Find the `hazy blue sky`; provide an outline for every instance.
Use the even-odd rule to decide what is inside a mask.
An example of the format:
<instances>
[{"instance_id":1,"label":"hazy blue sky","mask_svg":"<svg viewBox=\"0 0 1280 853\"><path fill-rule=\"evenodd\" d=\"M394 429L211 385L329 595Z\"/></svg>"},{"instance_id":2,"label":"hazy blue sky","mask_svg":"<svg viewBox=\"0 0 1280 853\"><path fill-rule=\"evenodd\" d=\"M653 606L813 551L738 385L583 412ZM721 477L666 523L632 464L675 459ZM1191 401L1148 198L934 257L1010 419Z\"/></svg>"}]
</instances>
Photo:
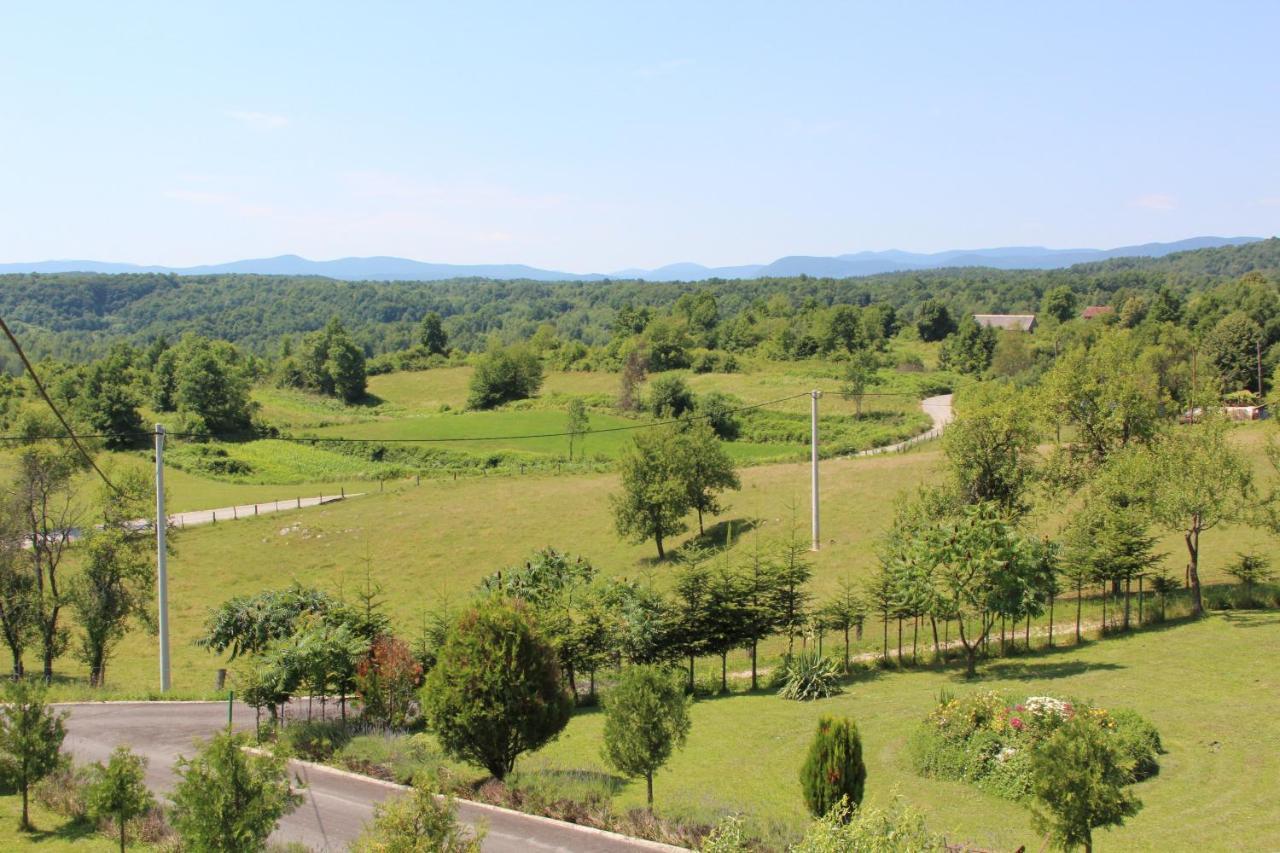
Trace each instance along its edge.
<instances>
[{"instance_id":1,"label":"hazy blue sky","mask_svg":"<svg viewBox=\"0 0 1280 853\"><path fill-rule=\"evenodd\" d=\"M523 262L584 273L689 260L712 264L766 262L784 254L835 254L866 249L934 250L1012 244L1103 247L1197 235L1270 235L1280 230L1280 3L775 2L582 3L56 2L6 3L0 13L0 262L72 257L181 265L287 253L319 258L387 253L440 262Z\"/></svg>"}]
</instances>

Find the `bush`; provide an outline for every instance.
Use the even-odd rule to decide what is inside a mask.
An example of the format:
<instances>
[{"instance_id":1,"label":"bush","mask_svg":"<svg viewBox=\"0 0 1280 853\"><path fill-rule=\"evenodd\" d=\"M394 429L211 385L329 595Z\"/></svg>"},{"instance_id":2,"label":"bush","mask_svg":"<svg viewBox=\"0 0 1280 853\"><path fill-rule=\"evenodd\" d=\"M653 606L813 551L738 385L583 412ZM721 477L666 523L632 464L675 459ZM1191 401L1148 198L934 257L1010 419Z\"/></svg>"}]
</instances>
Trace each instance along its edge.
<instances>
[{"instance_id":1,"label":"bush","mask_svg":"<svg viewBox=\"0 0 1280 853\"><path fill-rule=\"evenodd\" d=\"M908 756L914 770L921 775L967 781L988 792L1013 800L1023 800L1032 794L1032 767L1037 749L1067 723L1079 719L1101 731L1134 767L1133 782L1156 773L1160 743L1157 731L1136 713L1122 710L1112 713L1100 708L1049 697L1031 697L1017 704L994 692L980 692L958 699L944 695L925 721L908 738Z\"/></svg>"},{"instance_id":2,"label":"bush","mask_svg":"<svg viewBox=\"0 0 1280 853\"><path fill-rule=\"evenodd\" d=\"M227 734L218 734L201 747L194 759L180 757L175 767L179 780L172 794L173 806L172 823L185 849L200 851L261 849L281 817L296 808L303 799L291 791L285 758L250 754L242 750L243 738Z\"/></svg>"},{"instance_id":3,"label":"bush","mask_svg":"<svg viewBox=\"0 0 1280 853\"><path fill-rule=\"evenodd\" d=\"M834 659L819 655L816 651L805 651L794 656L784 664L784 680L778 695L783 698L800 701L810 701L829 697L840 693L842 689L839 683L841 673L839 665Z\"/></svg>"},{"instance_id":4,"label":"bush","mask_svg":"<svg viewBox=\"0 0 1280 853\"><path fill-rule=\"evenodd\" d=\"M539 631L526 604L494 595L465 613L454 627L426 681L422 695L423 714L446 753L484 768L499 780L510 772L519 753L536 749L554 739L567 724L574 702L563 682L555 651Z\"/></svg>"},{"instance_id":5,"label":"bush","mask_svg":"<svg viewBox=\"0 0 1280 853\"><path fill-rule=\"evenodd\" d=\"M434 742L428 735L392 735L373 734L354 737L335 754L333 763L348 770L401 784L412 784L418 781L437 781L444 758Z\"/></svg>"},{"instance_id":6,"label":"bush","mask_svg":"<svg viewBox=\"0 0 1280 853\"><path fill-rule=\"evenodd\" d=\"M921 814L903 803L900 797L896 797L889 809L872 808L868 809L853 808L845 801L840 802L812 825L800 842L791 848L791 853L930 853L955 849L948 846L944 838L929 831Z\"/></svg>"},{"instance_id":7,"label":"bush","mask_svg":"<svg viewBox=\"0 0 1280 853\"><path fill-rule=\"evenodd\" d=\"M475 830L458 824L455 805L451 798L438 797L430 788L418 785L406 795L378 804L375 808L373 822L351 848L358 853L479 853L485 833L483 829Z\"/></svg>"},{"instance_id":8,"label":"bush","mask_svg":"<svg viewBox=\"0 0 1280 853\"><path fill-rule=\"evenodd\" d=\"M1126 709L1119 709L1111 714L1111 719L1114 724L1113 733L1117 744L1128 760L1133 763L1132 778L1134 782L1141 781L1158 773L1158 756L1164 752L1159 734L1153 725L1134 711Z\"/></svg>"},{"instance_id":9,"label":"bush","mask_svg":"<svg viewBox=\"0 0 1280 853\"><path fill-rule=\"evenodd\" d=\"M738 405L738 401L726 394L719 392L711 392L698 399L695 405L696 414L704 418L718 437L726 442L735 440L741 435L741 425L734 410Z\"/></svg>"},{"instance_id":10,"label":"bush","mask_svg":"<svg viewBox=\"0 0 1280 853\"><path fill-rule=\"evenodd\" d=\"M801 770L800 777L804 798L811 813L816 816L824 816L842 804L856 808L861 803L866 779L866 770L862 755L862 745L855 723L849 718L838 719L825 716L819 720L818 727Z\"/></svg>"},{"instance_id":11,"label":"bush","mask_svg":"<svg viewBox=\"0 0 1280 853\"><path fill-rule=\"evenodd\" d=\"M648 407L653 415L660 418L677 418L693 410L695 403L694 395L683 378L676 375L668 375L655 378L651 383L648 396Z\"/></svg>"},{"instance_id":12,"label":"bush","mask_svg":"<svg viewBox=\"0 0 1280 853\"><path fill-rule=\"evenodd\" d=\"M540 359L532 352L522 347L515 346L488 351L477 362L470 384L468 407L474 409L490 409L507 402L532 397L541 387L543 380L543 369Z\"/></svg>"}]
</instances>

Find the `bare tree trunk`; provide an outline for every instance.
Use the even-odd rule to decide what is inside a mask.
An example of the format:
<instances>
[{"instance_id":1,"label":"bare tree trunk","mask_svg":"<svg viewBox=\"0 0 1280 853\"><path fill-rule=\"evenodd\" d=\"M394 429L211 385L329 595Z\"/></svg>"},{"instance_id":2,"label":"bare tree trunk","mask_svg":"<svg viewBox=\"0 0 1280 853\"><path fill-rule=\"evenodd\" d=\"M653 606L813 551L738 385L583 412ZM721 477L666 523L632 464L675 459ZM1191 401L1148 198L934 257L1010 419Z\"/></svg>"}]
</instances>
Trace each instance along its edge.
<instances>
[{"instance_id":1,"label":"bare tree trunk","mask_svg":"<svg viewBox=\"0 0 1280 853\"><path fill-rule=\"evenodd\" d=\"M1200 515L1193 516L1192 526L1185 536L1186 543L1189 555L1188 574L1192 595L1193 616L1199 616L1203 614L1203 603L1198 568L1199 538L1201 527Z\"/></svg>"}]
</instances>

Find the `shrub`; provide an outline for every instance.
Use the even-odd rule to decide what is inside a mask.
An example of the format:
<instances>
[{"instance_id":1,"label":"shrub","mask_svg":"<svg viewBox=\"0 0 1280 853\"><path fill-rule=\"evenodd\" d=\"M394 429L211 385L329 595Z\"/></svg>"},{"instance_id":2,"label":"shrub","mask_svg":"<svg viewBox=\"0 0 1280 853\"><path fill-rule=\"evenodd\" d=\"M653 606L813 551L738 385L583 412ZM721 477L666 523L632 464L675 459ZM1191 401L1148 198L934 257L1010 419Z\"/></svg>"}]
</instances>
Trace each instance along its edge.
<instances>
[{"instance_id":1,"label":"shrub","mask_svg":"<svg viewBox=\"0 0 1280 853\"><path fill-rule=\"evenodd\" d=\"M243 738L229 734L218 734L201 747L194 759L180 757L175 767L179 780L172 794L173 805L172 822L185 849L200 851L261 849L281 817L296 808L302 798L291 791L284 757L249 754L242 749Z\"/></svg>"},{"instance_id":2,"label":"shrub","mask_svg":"<svg viewBox=\"0 0 1280 853\"><path fill-rule=\"evenodd\" d=\"M1238 560L1226 569L1227 573L1238 580L1243 586L1249 587L1270 581L1274 578L1274 573L1269 567L1269 562L1266 557L1258 554L1243 554L1238 555Z\"/></svg>"},{"instance_id":3,"label":"shrub","mask_svg":"<svg viewBox=\"0 0 1280 853\"><path fill-rule=\"evenodd\" d=\"M1114 734L1115 740L1121 751L1133 765L1132 779L1135 783L1158 773L1158 756L1164 752L1159 734L1153 725L1134 711L1126 709L1119 709L1111 714L1111 719L1114 724Z\"/></svg>"},{"instance_id":4,"label":"shrub","mask_svg":"<svg viewBox=\"0 0 1280 853\"><path fill-rule=\"evenodd\" d=\"M653 773L666 762L673 750L683 745L691 724L688 711L690 700L686 697L680 680L661 668L650 665L635 665L623 670L616 685L604 696L604 758L613 767L630 776L642 776L646 779L648 809L653 809Z\"/></svg>"},{"instance_id":5,"label":"shrub","mask_svg":"<svg viewBox=\"0 0 1280 853\"><path fill-rule=\"evenodd\" d=\"M406 795L378 804L375 808L373 822L352 847L358 853L479 853L485 833L484 828L472 829L458 824L453 799L437 796L430 788L418 785Z\"/></svg>"},{"instance_id":6,"label":"shrub","mask_svg":"<svg viewBox=\"0 0 1280 853\"><path fill-rule=\"evenodd\" d=\"M648 406L653 416L661 418L672 418L679 417L693 410L695 403L694 395L683 378L677 375L666 375L655 378L651 383L648 396Z\"/></svg>"},{"instance_id":7,"label":"shrub","mask_svg":"<svg viewBox=\"0 0 1280 853\"><path fill-rule=\"evenodd\" d=\"M541 387L543 380L543 367L537 355L522 347L515 346L488 351L477 362L470 384L470 390L467 406L473 409L490 409L507 402L532 397Z\"/></svg>"},{"instance_id":8,"label":"shrub","mask_svg":"<svg viewBox=\"0 0 1280 853\"><path fill-rule=\"evenodd\" d=\"M33 679L20 679L4 685L4 703L0 710L0 780L21 792L22 805L19 826L24 832L32 829L29 817L29 791L33 785L58 767L60 760L60 749L65 735L64 720L67 713L56 711L46 703L46 687Z\"/></svg>"},{"instance_id":9,"label":"shrub","mask_svg":"<svg viewBox=\"0 0 1280 853\"><path fill-rule=\"evenodd\" d=\"M120 850L124 853L126 846L126 829L130 821L145 814L154 807L155 801L145 782L146 759L134 754L125 746L119 746L113 753L107 765L98 764L94 766L92 778L84 793L87 815L98 821L109 819L114 821L119 832Z\"/></svg>"},{"instance_id":10,"label":"shrub","mask_svg":"<svg viewBox=\"0 0 1280 853\"><path fill-rule=\"evenodd\" d=\"M741 425L734 410L738 404L734 398L720 392L711 392L700 397L696 402L695 409L698 415L705 418L718 438L727 441L737 440L741 433Z\"/></svg>"},{"instance_id":11,"label":"shrub","mask_svg":"<svg viewBox=\"0 0 1280 853\"><path fill-rule=\"evenodd\" d=\"M778 694L783 698L800 701L810 701L836 695L842 691L839 681L841 674L839 664L833 659L819 655L816 651L803 651L789 659L784 665L784 680Z\"/></svg>"},{"instance_id":12,"label":"shrub","mask_svg":"<svg viewBox=\"0 0 1280 853\"><path fill-rule=\"evenodd\" d=\"M464 614L455 625L427 679L422 694L423 714L447 754L483 767L500 780L512 769L517 756L524 751L535 750L556 737L568 722L574 701L563 683L556 653L539 631L526 604L492 595Z\"/></svg>"},{"instance_id":13,"label":"shrub","mask_svg":"<svg viewBox=\"0 0 1280 853\"><path fill-rule=\"evenodd\" d=\"M800 773L801 783L806 804L813 815L824 816L842 804L856 808L861 802L866 778L866 770L862 755L862 745L855 723L850 719L823 716L820 721Z\"/></svg>"},{"instance_id":14,"label":"shrub","mask_svg":"<svg viewBox=\"0 0 1280 853\"><path fill-rule=\"evenodd\" d=\"M357 665L355 684L361 703L361 713L366 720L386 728L403 728L413 715L415 692L423 673L423 667L414 657L407 644L396 638L384 636L375 640L367 656Z\"/></svg>"},{"instance_id":15,"label":"shrub","mask_svg":"<svg viewBox=\"0 0 1280 853\"><path fill-rule=\"evenodd\" d=\"M1141 808L1141 802L1124 788L1133 778L1133 765L1104 727L1092 723L1086 715L1080 714L1069 720L1035 750L1031 760L1032 791L1036 805L1032 810L1037 831L1048 834L1055 844L1066 849L1082 846L1087 850L1092 849L1092 830L1097 827L1118 826Z\"/></svg>"},{"instance_id":16,"label":"shrub","mask_svg":"<svg viewBox=\"0 0 1280 853\"><path fill-rule=\"evenodd\" d=\"M926 853L956 849L948 847L943 837L929 831L921 814L903 803L897 796L889 809L872 808L868 809L852 808L847 801L841 801L813 824L800 842L791 848L791 853Z\"/></svg>"},{"instance_id":17,"label":"shrub","mask_svg":"<svg viewBox=\"0 0 1280 853\"><path fill-rule=\"evenodd\" d=\"M925 721L908 738L908 756L913 768L918 774L967 781L982 789L1011 800L1024 800L1032 794L1032 765L1037 749L1067 724L1078 719L1102 732L1135 769L1133 782L1156 773L1160 742L1155 728L1134 712L1120 710L1115 712L1050 697L1031 697L1016 705L995 692L979 692L959 699L944 695Z\"/></svg>"},{"instance_id":18,"label":"shrub","mask_svg":"<svg viewBox=\"0 0 1280 853\"><path fill-rule=\"evenodd\" d=\"M334 763L349 770L402 784L411 784L418 781L437 779L444 758L429 735L421 734L409 736L397 735L371 734L354 737L335 754Z\"/></svg>"}]
</instances>

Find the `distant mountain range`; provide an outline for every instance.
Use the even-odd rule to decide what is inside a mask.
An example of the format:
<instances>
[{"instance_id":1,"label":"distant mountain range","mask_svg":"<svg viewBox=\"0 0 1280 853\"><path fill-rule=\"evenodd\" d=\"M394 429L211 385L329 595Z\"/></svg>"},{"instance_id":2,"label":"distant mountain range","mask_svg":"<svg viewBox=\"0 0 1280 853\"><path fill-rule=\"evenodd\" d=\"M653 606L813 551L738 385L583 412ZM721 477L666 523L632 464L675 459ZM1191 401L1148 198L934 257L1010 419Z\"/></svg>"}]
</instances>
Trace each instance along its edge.
<instances>
[{"instance_id":1,"label":"distant mountain range","mask_svg":"<svg viewBox=\"0 0 1280 853\"><path fill-rule=\"evenodd\" d=\"M343 280L439 280L472 277L508 280L571 281L575 280L638 279L653 281L692 281L713 278L728 279L808 275L816 277L845 278L906 271L958 267L986 267L1004 269L1050 269L1122 257L1158 257L1177 252L1250 243L1262 239L1254 237L1219 238L1206 236L1165 243L1152 243L1107 249L1051 249L1043 247L1005 247L920 254L896 250L861 252L836 256L787 256L766 264L719 267L708 267L694 263L676 263L653 269L627 269L608 274L577 274L518 265L468 265L436 264L395 257L366 257L316 261L293 255L190 267L147 266L84 260L68 260L0 264L0 274L81 272L100 273L171 273L181 275L245 274L319 276Z\"/></svg>"}]
</instances>

